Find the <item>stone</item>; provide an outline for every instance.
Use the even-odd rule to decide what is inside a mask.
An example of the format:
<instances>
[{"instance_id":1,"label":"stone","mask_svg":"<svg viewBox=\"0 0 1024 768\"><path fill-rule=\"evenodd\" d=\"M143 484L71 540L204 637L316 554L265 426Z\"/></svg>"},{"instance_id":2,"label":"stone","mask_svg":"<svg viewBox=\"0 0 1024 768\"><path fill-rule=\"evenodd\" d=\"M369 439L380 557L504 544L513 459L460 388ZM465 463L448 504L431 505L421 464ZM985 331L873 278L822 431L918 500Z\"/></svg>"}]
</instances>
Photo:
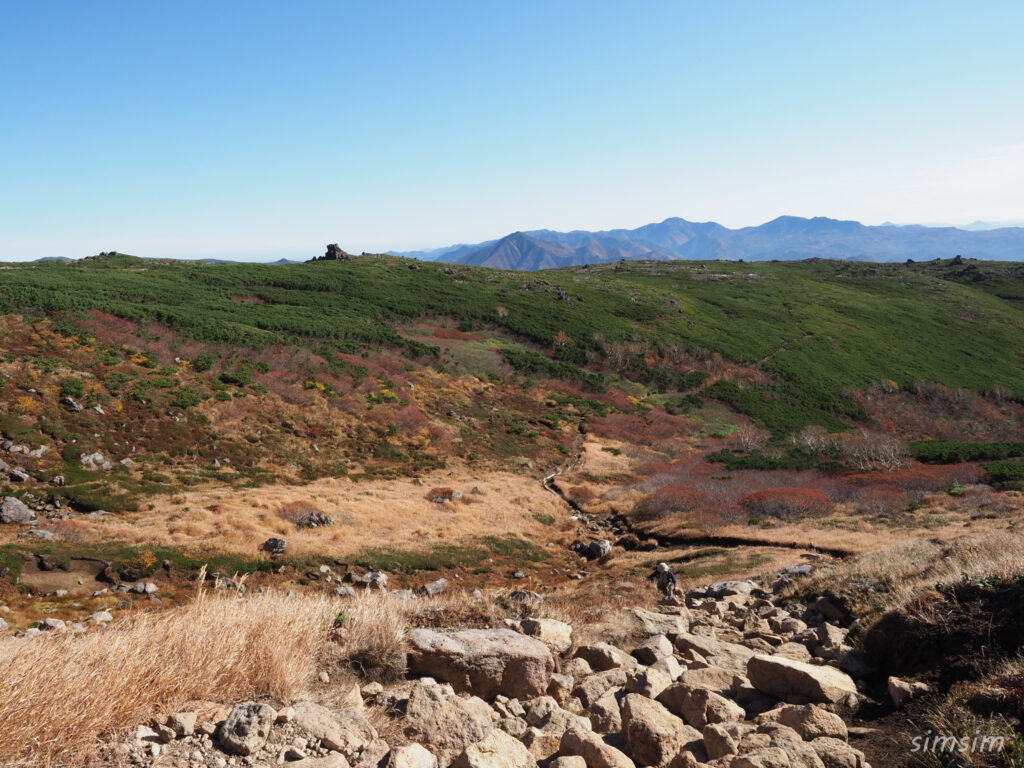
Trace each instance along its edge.
<instances>
[{"instance_id":1,"label":"stone","mask_svg":"<svg viewBox=\"0 0 1024 768\"><path fill-rule=\"evenodd\" d=\"M679 711L675 713L680 715L688 724L698 729L703 729L707 724L742 720L745 716L744 710L736 703L718 694L703 688L696 688L688 691L679 704Z\"/></svg>"},{"instance_id":2,"label":"stone","mask_svg":"<svg viewBox=\"0 0 1024 768\"><path fill-rule=\"evenodd\" d=\"M526 727L520 737L522 743L536 760L545 760L557 753L560 748L562 733L533 727Z\"/></svg>"},{"instance_id":3,"label":"stone","mask_svg":"<svg viewBox=\"0 0 1024 768\"><path fill-rule=\"evenodd\" d=\"M582 757L576 756L565 756L561 757L557 757L548 764L548 768L588 768L586 761Z\"/></svg>"},{"instance_id":4,"label":"stone","mask_svg":"<svg viewBox=\"0 0 1024 768\"><path fill-rule=\"evenodd\" d=\"M747 667L747 677L757 690L783 700L799 698L816 703L836 703L857 692L855 682L845 673L832 667L818 666L774 656L756 655L749 660Z\"/></svg>"},{"instance_id":5,"label":"stone","mask_svg":"<svg viewBox=\"0 0 1024 768\"><path fill-rule=\"evenodd\" d=\"M658 634L649 638L634 649L630 654L642 664L649 666L664 658L672 656L674 650L671 642L665 634Z\"/></svg>"},{"instance_id":6,"label":"stone","mask_svg":"<svg viewBox=\"0 0 1024 768\"><path fill-rule=\"evenodd\" d=\"M895 706L900 707L912 699L930 690L929 686L924 683L912 681L905 681L893 676L889 676L887 683L888 693Z\"/></svg>"},{"instance_id":7,"label":"stone","mask_svg":"<svg viewBox=\"0 0 1024 768\"><path fill-rule=\"evenodd\" d=\"M622 705L622 722L626 751L638 765L667 767L683 750L694 751L699 745L703 753L701 734L688 726L659 703L636 694L627 694Z\"/></svg>"},{"instance_id":8,"label":"stone","mask_svg":"<svg viewBox=\"0 0 1024 768\"><path fill-rule=\"evenodd\" d=\"M434 581L425 584L422 589L424 593L429 596L435 596L441 594L448 588L449 584L448 580L442 577Z\"/></svg>"},{"instance_id":9,"label":"stone","mask_svg":"<svg viewBox=\"0 0 1024 768\"><path fill-rule=\"evenodd\" d=\"M323 757L308 758L287 764L293 768L350 768L350 765L343 755L336 753L331 753ZM214 765L218 768L224 768L229 764L218 765L215 761ZM368 767L369 768L376 768L376 766Z\"/></svg>"},{"instance_id":10,"label":"stone","mask_svg":"<svg viewBox=\"0 0 1024 768\"><path fill-rule=\"evenodd\" d=\"M725 725L718 723L706 725L701 733L707 755L710 760L714 760L738 753L738 741Z\"/></svg>"},{"instance_id":11,"label":"stone","mask_svg":"<svg viewBox=\"0 0 1024 768\"><path fill-rule=\"evenodd\" d=\"M314 702L299 702L293 706L294 712L292 722L296 728L319 740L327 748L341 753L350 760L379 737L377 732L361 714L351 709L336 712Z\"/></svg>"},{"instance_id":12,"label":"stone","mask_svg":"<svg viewBox=\"0 0 1024 768\"><path fill-rule=\"evenodd\" d=\"M570 727L582 727L589 730L592 726L587 718L576 715L561 708L551 696L542 696L530 701L526 714L526 722L531 726L550 731L554 731L560 734Z\"/></svg>"},{"instance_id":13,"label":"stone","mask_svg":"<svg viewBox=\"0 0 1024 768\"><path fill-rule=\"evenodd\" d=\"M287 543L285 539L276 537L273 537L266 540L262 545L262 549L272 555L277 556L283 555L287 548Z\"/></svg>"},{"instance_id":14,"label":"stone","mask_svg":"<svg viewBox=\"0 0 1024 768\"><path fill-rule=\"evenodd\" d=\"M743 672L750 658L755 655L755 651L741 644L728 642L707 636L688 633L676 637L675 646L681 653L689 652L696 653L714 665Z\"/></svg>"},{"instance_id":15,"label":"stone","mask_svg":"<svg viewBox=\"0 0 1024 768\"><path fill-rule=\"evenodd\" d=\"M13 524L23 524L32 521L35 517L35 513L17 498L8 496L4 498L0 506L0 523Z\"/></svg>"},{"instance_id":16,"label":"stone","mask_svg":"<svg viewBox=\"0 0 1024 768\"><path fill-rule=\"evenodd\" d=\"M754 750L745 754L736 756L728 764L729 768L793 768L786 751L777 747L767 747L760 749Z\"/></svg>"},{"instance_id":17,"label":"stone","mask_svg":"<svg viewBox=\"0 0 1024 768\"><path fill-rule=\"evenodd\" d=\"M751 580L743 581L731 581L719 582L709 585L705 591L704 596L709 598L718 599L732 595L748 595L760 588L759 584Z\"/></svg>"},{"instance_id":18,"label":"stone","mask_svg":"<svg viewBox=\"0 0 1024 768\"><path fill-rule=\"evenodd\" d=\"M456 690L491 699L500 694L516 698L531 698L546 693L554 667L554 660L548 647L542 642L507 629L475 629L447 632L416 628L407 634L410 647L408 658L409 670L415 674L430 675L451 683Z\"/></svg>"},{"instance_id":19,"label":"stone","mask_svg":"<svg viewBox=\"0 0 1024 768\"><path fill-rule=\"evenodd\" d=\"M276 711L265 703L247 702L235 706L219 729L219 743L226 753L240 755L250 755L262 748L269 735L271 726L276 718Z\"/></svg>"},{"instance_id":20,"label":"stone","mask_svg":"<svg viewBox=\"0 0 1024 768\"><path fill-rule=\"evenodd\" d=\"M378 737L362 751L358 760L353 766L353 768L380 768L385 764L385 760L389 755L391 749L387 742Z\"/></svg>"},{"instance_id":21,"label":"stone","mask_svg":"<svg viewBox=\"0 0 1024 768\"><path fill-rule=\"evenodd\" d=\"M181 738L194 735L197 719L197 713L193 712L183 712L171 714L168 718L166 725L172 730L177 738Z\"/></svg>"},{"instance_id":22,"label":"stone","mask_svg":"<svg viewBox=\"0 0 1024 768\"><path fill-rule=\"evenodd\" d=\"M672 681L668 674L652 667L646 667L634 672L629 673L627 677L626 688L629 692L639 694L652 699L656 698L671 685Z\"/></svg>"},{"instance_id":23,"label":"stone","mask_svg":"<svg viewBox=\"0 0 1024 768\"><path fill-rule=\"evenodd\" d=\"M701 668L686 669L678 680L683 685L690 688L704 688L722 694L732 690L746 682L745 676L733 670L715 666L709 666Z\"/></svg>"},{"instance_id":24,"label":"stone","mask_svg":"<svg viewBox=\"0 0 1024 768\"><path fill-rule=\"evenodd\" d=\"M598 559L610 553L612 549L612 545L610 541L605 538L600 540L592 541L585 545L581 545L579 549L580 554L589 560L593 560Z\"/></svg>"},{"instance_id":25,"label":"stone","mask_svg":"<svg viewBox=\"0 0 1024 768\"><path fill-rule=\"evenodd\" d=\"M811 741L810 745L826 768L867 768L864 754L842 740L830 737L819 737Z\"/></svg>"},{"instance_id":26,"label":"stone","mask_svg":"<svg viewBox=\"0 0 1024 768\"><path fill-rule=\"evenodd\" d=\"M774 655L798 661L806 662L810 661L812 657L810 652L806 646L800 643L794 642L785 642L774 649Z\"/></svg>"},{"instance_id":27,"label":"stone","mask_svg":"<svg viewBox=\"0 0 1024 768\"><path fill-rule=\"evenodd\" d=\"M573 640L573 627L565 622L547 618L526 618L521 621L522 632L529 636L535 637L543 642L555 653L560 655L566 653L571 649Z\"/></svg>"},{"instance_id":28,"label":"stone","mask_svg":"<svg viewBox=\"0 0 1024 768\"><path fill-rule=\"evenodd\" d=\"M663 672L673 681L677 680L683 673L684 670L675 656L670 656L656 662L651 665L651 669Z\"/></svg>"},{"instance_id":29,"label":"stone","mask_svg":"<svg viewBox=\"0 0 1024 768\"><path fill-rule=\"evenodd\" d=\"M391 750L386 768L438 768L437 758L423 746L417 743L411 743Z\"/></svg>"},{"instance_id":30,"label":"stone","mask_svg":"<svg viewBox=\"0 0 1024 768\"><path fill-rule=\"evenodd\" d=\"M466 747L453 763L454 768L537 768L537 761L524 744L501 730L494 729L482 740Z\"/></svg>"},{"instance_id":31,"label":"stone","mask_svg":"<svg viewBox=\"0 0 1024 768\"><path fill-rule=\"evenodd\" d=\"M643 632L649 635L665 635L671 638L688 631L688 623L684 615L658 613L638 608L633 608L632 613L637 620Z\"/></svg>"},{"instance_id":32,"label":"stone","mask_svg":"<svg viewBox=\"0 0 1024 768\"><path fill-rule=\"evenodd\" d=\"M557 673L553 673L546 693L552 697L561 704L564 704L571 696L575 681L572 676Z\"/></svg>"},{"instance_id":33,"label":"stone","mask_svg":"<svg viewBox=\"0 0 1024 768\"><path fill-rule=\"evenodd\" d=\"M447 766L470 745L481 741L492 729L492 710L482 699L475 697L463 698L445 693L441 686L418 686L412 689L406 707L404 732L408 738L428 744L435 749L440 766Z\"/></svg>"},{"instance_id":34,"label":"stone","mask_svg":"<svg viewBox=\"0 0 1024 768\"><path fill-rule=\"evenodd\" d=\"M59 632L67 630L66 623L62 620L54 618L48 618L39 623L39 627L41 630L48 631L55 631Z\"/></svg>"},{"instance_id":35,"label":"stone","mask_svg":"<svg viewBox=\"0 0 1024 768\"><path fill-rule=\"evenodd\" d=\"M819 643L824 646L829 647L837 647L844 644L849 631L836 626L830 623L826 622L817 627L816 634Z\"/></svg>"},{"instance_id":36,"label":"stone","mask_svg":"<svg viewBox=\"0 0 1024 768\"><path fill-rule=\"evenodd\" d=\"M337 597L344 598L354 598L357 594L355 589L348 585L343 585L333 589L332 594Z\"/></svg>"},{"instance_id":37,"label":"stone","mask_svg":"<svg viewBox=\"0 0 1024 768\"><path fill-rule=\"evenodd\" d=\"M596 733L579 728L571 728L563 734L559 752L560 756L577 756L584 759L588 768L635 768L634 762L625 754L619 750L609 745Z\"/></svg>"},{"instance_id":38,"label":"stone","mask_svg":"<svg viewBox=\"0 0 1024 768\"><path fill-rule=\"evenodd\" d=\"M627 681L627 675L624 669L614 669L594 674L578 679L572 694L579 698L584 707L589 707L601 697L608 689L625 685Z\"/></svg>"},{"instance_id":39,"label":"stone","mask_svg":"<svg viewBox=\"0 0 1024 768\"><path fill-rule=\"evenodd\" d=\"M808 741L824 736L839 739L845 742L848 738L848 732L844 721L839 715L813 705L789 705L764 713L757 718L757 722L762 723L773 721L789 727L796 731L803 739Z\"/></svg>"},{"instance_id":40,"label":"stone","mask_svg":"<svg viewBox=\"0 0 1024 768\"><path fill-rule=\"evenodd\" d=\"M593 669L585 659L575 657L567 660L562 663L562 672L575 678L580 679L594 673Z\"/></svg>"},{"instance_id":41,"label":"stone","mask_svg":"<svg viewBox=\"0 0 1024 768\"><path fill-rule=\"evenodd\" d=\"M576 650L575 657L585 659L595 671L605 671L618 668L635 665L635 661L630 656L620 649L608 643L601 642L599 643L581 646Z\"/></svg>"},{"instance_id":42,"label":"stone","mask_svg":"<svg viewBox=\"0 0 1024 768\"><path fill-rule=\"evenodd\" d=\"M95 452L91 454L82 453L80 457L80 461L84 469L92 471L100 470L109 471L112 467L111 462L105 458L100 452Z\"/></svg>"},{"instance_id":43,"label":"stone","mask_svg":"<svg viewBox=\"0 0 1024 768\"><path fill-rule=\"evenodd\" d=\"M622 730L621 707L621 700L626 696L622 688L615 687L607 690L588 709L593 730L603 734L616 733Z\"/></svg>"}]
</instances>

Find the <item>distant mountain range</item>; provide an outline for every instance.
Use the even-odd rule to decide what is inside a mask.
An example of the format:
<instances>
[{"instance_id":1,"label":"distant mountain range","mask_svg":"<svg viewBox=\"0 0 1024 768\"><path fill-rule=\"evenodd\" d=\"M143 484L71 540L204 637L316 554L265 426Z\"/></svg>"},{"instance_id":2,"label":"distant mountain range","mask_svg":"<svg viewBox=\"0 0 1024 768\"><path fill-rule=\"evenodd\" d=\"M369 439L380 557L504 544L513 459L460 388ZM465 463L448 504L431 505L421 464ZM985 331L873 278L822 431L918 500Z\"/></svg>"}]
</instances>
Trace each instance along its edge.
<instances>
[{"instance_id":1,"label":"distant mountain range","mask_svg":"<svg viewBox=\"0 0 1024 768\"><path fill-rule=\"evenodd\" d=\"M638 259L671 260L799 260L813 257L865 261L927 260L961 255L966 258L1024 261L1024 227L983 228L981 221L967 228L894 225L866 226L860 223L822 217L808 218L783 216L759 226L730 229L713 222L693 223L678 217L632 229L559 232L548 230L516 232L499 239L471 245L461 244L440 249L395 253L420 259L514 270L530 270Z\"/></svg>"}]
</instances>

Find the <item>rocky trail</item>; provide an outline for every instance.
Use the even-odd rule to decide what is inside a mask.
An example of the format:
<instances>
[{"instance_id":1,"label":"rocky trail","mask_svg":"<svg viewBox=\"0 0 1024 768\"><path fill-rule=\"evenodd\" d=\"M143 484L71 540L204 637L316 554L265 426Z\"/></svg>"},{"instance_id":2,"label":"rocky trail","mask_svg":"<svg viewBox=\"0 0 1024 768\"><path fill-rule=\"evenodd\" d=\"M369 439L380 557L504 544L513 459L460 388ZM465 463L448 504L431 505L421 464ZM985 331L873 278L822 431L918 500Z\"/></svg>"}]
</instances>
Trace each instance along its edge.
<instances>
[{"instance_id":1,"label":"rocky trail","mask_svg":"<svg viewBox=\"0 0 1024 768\"><path fill-rule=\"evenodd\" d=\"M305 702L254 701L226 704L205 702L139 726L128 739L117 744L110 759L137 766L202 767L295 765L304 768L534 768L631 768L638 765L665 768L864 768L877 750L878 732L859 723L857 711L889 711L916 698L926 687L893 678L879 682L871 659L847 643L842 610L826 597L807 605L785 604L753 581L720 582L660 601L657 610L628 609L634 640L622 647L605 642L578 642L576 629L566 622L544 617L544 598L523 592L510 601L523 617L512 615L496 627L465 629L414 629L404 633L405 673L387 683L341 681L323 686ZM896 765L890 754L875 765Z\"/></svg>"}]
</instances>

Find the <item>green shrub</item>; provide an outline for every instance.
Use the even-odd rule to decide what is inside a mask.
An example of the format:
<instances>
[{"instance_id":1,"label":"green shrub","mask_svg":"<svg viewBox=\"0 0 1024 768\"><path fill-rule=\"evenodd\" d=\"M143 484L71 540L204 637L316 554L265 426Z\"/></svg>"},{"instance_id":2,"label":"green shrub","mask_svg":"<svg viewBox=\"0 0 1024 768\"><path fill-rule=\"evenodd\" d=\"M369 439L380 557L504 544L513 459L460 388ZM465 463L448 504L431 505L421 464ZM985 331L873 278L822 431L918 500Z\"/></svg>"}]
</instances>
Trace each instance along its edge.
<instances>
[{"instance_id":1,"label":"green shrub","mask_svg":"<svg viewBox=\"0 0 1024 768\"><path fill-rule=\"evenodd\" d=\"M973 441L935 440L933 441L918 441L910 443L909 448L913 457L919 461L927 463L944 464L974 461L988 461L1024 457L1024 441L999 441L993 442Z\"/></svg>"},{"instance_id":2,"label":"green shrub","mask_svg":"<svg viewBox=\"0 0 1024 768\"><path fill-rule=\"evenodd\" d=\"M84 384L79 378L63 378L60 383L60 389L61 395L76 398L82 398L84 395Z\"/></svg>"}]
</instances>

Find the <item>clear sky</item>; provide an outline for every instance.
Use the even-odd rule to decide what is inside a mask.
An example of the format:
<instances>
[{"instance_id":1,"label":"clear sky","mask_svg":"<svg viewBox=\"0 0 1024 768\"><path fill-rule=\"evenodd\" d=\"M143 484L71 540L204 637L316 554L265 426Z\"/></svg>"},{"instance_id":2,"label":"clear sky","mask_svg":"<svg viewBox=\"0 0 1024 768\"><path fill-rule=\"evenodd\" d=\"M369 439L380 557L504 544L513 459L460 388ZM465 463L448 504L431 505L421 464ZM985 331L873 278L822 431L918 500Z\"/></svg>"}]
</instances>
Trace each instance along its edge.
<instances>
[{"instance_id":1,"label":"clear sky","mask_svg":"<svg viewBox=\"0 0 1024 768\"><path fill-rule=\"evenodd\" d=\"M1024 220L1024 2L631 2L571 1L451 2L75 1L25 2L0 0L0 260L87 255L112 249L144 256L253 258L310 257L332 241L351 251L422 248L494 238L515 230L632 227L673 216L739 226L761 223L781 214L919 223Z\"/></svg>"}]
</instances>

